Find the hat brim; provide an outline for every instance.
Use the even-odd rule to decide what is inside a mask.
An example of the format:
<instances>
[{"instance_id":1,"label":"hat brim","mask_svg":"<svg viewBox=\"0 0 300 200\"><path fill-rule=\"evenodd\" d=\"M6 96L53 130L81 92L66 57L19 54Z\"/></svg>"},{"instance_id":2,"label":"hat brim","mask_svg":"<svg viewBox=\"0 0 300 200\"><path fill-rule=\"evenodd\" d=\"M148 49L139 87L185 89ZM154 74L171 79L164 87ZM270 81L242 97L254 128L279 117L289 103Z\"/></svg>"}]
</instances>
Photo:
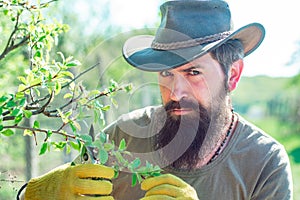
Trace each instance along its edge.
<instances>
[{"instance_id":1,"label":"hat brim","mask_svg":"<svg viewBox=\"0 0 300 200\"><path fill-rule=\"evenodd\" d=\"M256 48L257 49L263 40L265 35L265 29L261 24L257 23L253 23L242 27L234 32L224 39L213 42L208 44L200 45L185 48L170 50L158 50L151 48L152 41L154 40L154 36L147 35L143 35L137 36L131 38L126 41L123 47L123 56L127 62L133 66L142 70L149 71L160 71L178 67L183 65L201 56L225 43L227 41L231 39L239 39L242 43L244 47L244 55L246 56L253 52Z\"/></svg>"}]
</instances>

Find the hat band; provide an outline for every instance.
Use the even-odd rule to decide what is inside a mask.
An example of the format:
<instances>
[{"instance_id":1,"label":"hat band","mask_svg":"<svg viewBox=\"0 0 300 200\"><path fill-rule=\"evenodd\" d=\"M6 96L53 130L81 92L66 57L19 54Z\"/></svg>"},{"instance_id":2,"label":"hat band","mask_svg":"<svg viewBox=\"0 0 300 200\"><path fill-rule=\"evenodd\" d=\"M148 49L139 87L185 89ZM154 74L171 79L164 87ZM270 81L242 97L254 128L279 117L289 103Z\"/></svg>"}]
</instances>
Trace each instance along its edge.
<instances>
[{"instance_id":1,"label":"hat band","mask_svg":"<svg viewBox=\"0 0 300 200\"><path fill-rule=\"evenodd\" d=\"M167 43L161 43L157 42L154 40L151 45L151 48L158 50L172 50L181 48L194 47L192 46L202 45L202 44L214 42L225 38L231 34L231 32L227 31L228 32L224 32L208 36L201 38L197 38L189 40L177 42Z\"/></svg>"}]
</instances>

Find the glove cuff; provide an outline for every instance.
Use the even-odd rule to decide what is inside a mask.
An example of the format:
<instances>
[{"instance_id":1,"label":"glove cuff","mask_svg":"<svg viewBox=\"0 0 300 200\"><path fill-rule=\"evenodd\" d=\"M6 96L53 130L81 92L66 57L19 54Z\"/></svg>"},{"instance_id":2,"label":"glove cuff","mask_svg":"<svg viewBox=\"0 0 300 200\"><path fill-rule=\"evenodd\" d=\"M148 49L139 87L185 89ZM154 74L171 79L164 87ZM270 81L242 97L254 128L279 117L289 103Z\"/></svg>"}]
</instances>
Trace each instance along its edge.
<instances>
[{"instance_id":1,"label":"glove cuff","mask_svg":"<svg viewBox=\"0 0 300 200\"><path fill-rule=\"evenodd\" d=\"M54 190L58 189L53 185L57 184L61 184L58 181L57 177L60 177L60 173L70 165L68 163L54 169L47 173L39 177L33 178L28 182L25 193L25 200L34 200L51 199L51 197L56 191ZM55 173L55 176L53 176L53 173Z\"/></svg>"},{"instance_id":2,"label":"glove cuff","mask_svg":"<svg viewBox=\"0 0 300 200\"><path fill-rule=\"evenodd\" d=\"M28 183L25 192L25 200L36 200L47 199L44 195L46 194L45 191L45 185L46 183L39 178L33 178L35 179L31 179ZM41 192L43 195L43 198L40 197ZM50 192L49 190L48 192Z\"/></svg>"}]
</instances>

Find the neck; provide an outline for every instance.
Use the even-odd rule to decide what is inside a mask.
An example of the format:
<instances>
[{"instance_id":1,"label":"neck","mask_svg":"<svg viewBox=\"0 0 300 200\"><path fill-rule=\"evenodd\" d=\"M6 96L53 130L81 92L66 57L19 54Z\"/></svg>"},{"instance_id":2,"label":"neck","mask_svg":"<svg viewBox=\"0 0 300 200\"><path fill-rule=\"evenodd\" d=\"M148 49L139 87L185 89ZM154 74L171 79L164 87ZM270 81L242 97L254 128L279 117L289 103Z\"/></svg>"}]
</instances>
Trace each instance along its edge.
<instances>
[{"instance_id":1,"label":"neck","mask_svg":"<svg viewBox=\"0 0 300 200\"><path fill-rule=\"evenodd\" d=\"M199 161L197 164L196 168L200 168L213 162L223 151L226 147L228 143L234 132L235 127L237 122L237 118L232 110L228 118L229 120L227 124L225 125L220 138L216 144L212 151L208 152L204 159L199 160Z\"/></svg>"}]
</instances>

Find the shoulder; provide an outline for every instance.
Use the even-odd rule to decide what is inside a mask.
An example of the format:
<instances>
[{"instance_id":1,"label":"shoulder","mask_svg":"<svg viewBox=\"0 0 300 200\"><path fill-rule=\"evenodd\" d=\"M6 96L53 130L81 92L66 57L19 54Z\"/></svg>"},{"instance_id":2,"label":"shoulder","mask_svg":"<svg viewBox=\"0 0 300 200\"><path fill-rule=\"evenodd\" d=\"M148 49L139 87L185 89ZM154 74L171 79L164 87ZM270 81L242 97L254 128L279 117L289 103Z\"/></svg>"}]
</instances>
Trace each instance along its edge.
<instances>
[{"instance_id":1,"label":"shoulder","mask_svg":"<svg viewBox=\"0 0 300 200\"><path fill-rule=\"evenodd\" d=\"M118 120L119 123L127 121L131 121L132 120L147 124L148 121L149 123L152 117L153 119L153 117L156 113L162 109L162 106L146 106L148 107L141 108L130 112L125 114L121 115Z\"/></svg>"},{"instance_id":2,"label":"shoulder","mask_svg":"<svg viewBox=\"0 0 300 200\"><path fill-rule=\"evenodd\" d=\"M149 150L149 143L151 140L152 136L154 136L161 127L160 122L166 121L161 119L165 114L164 110L162 106L151 106L132 111L126 114L121 115L117 120L112 123L103 130L107 134L108 134L110 139L114 141L117 145L124 138L128 145L128 149L135 149L136 152L138 148L139 149L143 149L145 147L145 149ZM145 150L138 150L143 151Z\"/></svg>"},{"instance_id":3,"label":"shoulder","mask_svg":"<svg viewBox=\"0 0 300 200\"><path fill-rule=\"evenodd\" d=\"M243 118L244 117L239 116L239 121L237 126L237 130L236 131L238 135L239 133L240 139L239 143L240 142L244 143L241 140L245 141L245 143L247 143L251 142L251 144L269 148L271 149L274 148L283 148L283 146L275 139L263 130L258 127L252 123Z\"/></svg>"},{"instance_id":4,"label":"shoulder","mask_svg":"<svg viewBox=\"0 0 300 200\"><path fill-rule=\"evenodd\" d=\"M288 155L283 145L276 140L265 132L256 126L244 119L240 117L237 133L239 135L236 144L234 154L240 158L245 158L245 166L247 169L247 173L250 173L251 179L257 179L256 187L253 194L259 198L262 195L266 195L268 194L276 199L289 199L292 195L292 178L290 164L289 160ZM256 176L252 176L255 172ZM279 181L282 184L278 184ZM267 185L264 183L268 183Z\"/></svg>"},{"instance_id":5,"label":"shoulder","mask_svg":"<svg viewBox=\"0 0 300 200\"><path fill-rule=\"evenodd\" d=\"M236 132L237 136L236 138L234 152L238 152L243 154L246 158L255 163L261 167L265 166L265 167L274 169L284 165L287 167L289 164L289 160L288 155L283 145L278 142L278 141L261 129L256 126L250 122L239 116L239 121Z\"/></svg>"},{"instance_id":6,"label":"shoulder","mask_svg":"<svg viewBox=\"0 0 300 200\"><path fill-rule=\"evenodd\" d=\"M122 114L118 119L107 126L104 130L106 131L111 129L117 126L124 126L128 125L133 126L131 125L135 124L138 126L145 126L149 125L154 117L163 109L162 106L148 106L146 107L131 111L125 114Z\"/></svg>"}]
</instances>

